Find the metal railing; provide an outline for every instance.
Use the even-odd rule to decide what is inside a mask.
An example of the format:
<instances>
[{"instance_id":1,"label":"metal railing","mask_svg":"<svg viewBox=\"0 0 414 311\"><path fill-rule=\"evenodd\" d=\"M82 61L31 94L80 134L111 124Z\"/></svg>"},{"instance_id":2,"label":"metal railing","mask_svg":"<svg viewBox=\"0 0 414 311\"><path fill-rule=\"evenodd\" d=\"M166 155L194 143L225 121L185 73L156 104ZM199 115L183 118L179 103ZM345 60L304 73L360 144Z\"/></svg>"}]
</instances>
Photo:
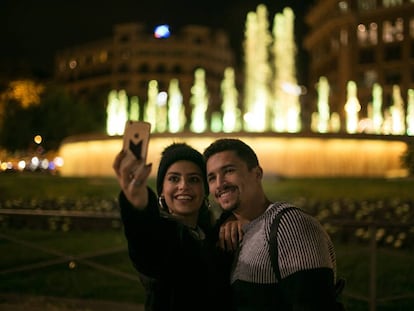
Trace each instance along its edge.
<instances>
[{"instance_id":1,"label":"metal railing","mask_svg":"<svg viewBox=\"0 0 414 311\"><path fill-rule=\"evenodd\" d=\"M387 296L389 297L379 299L377 294L378 284L377 286L378 276L377 270L378 254L378 248L377 233L379 229L385 229L396 228L408 231L412 228L414 228L414 223L393 223L385 221L362 221L338 219L332 220L325 219L322 223L336 226L342 228L358 228L365 227L368 231L369 266L369 296L358 295L351 293L347 293L345 290L344 296L350 298L367 302L369 307L368 311L376 311L379 302L393 301L407 299L414 299L414 293L402 295ZM412 262L414 262L414 256Z\"/></svg>"},{"instance_id":2,"label":"metal railing","mask_svg":"<svg viewBox=\"0 0 414 311\"><path fill-rule=\"evenodd\" d=\"M390 296L384 298L378 298L378 275L377 271L378 253L378 248L377 233L379 229L386 229L396 228L407 231L414 227L414 223L395 223L384 221L361 221L341 219L323 219L321 224L332 226L346 230L364 227L368 232L368 238L366 239L369 252L369 285L368 296L358 294L347 291L347 286L343 294L344 297L366 302L369 307L368 311L376 311L379 303L390 301L394 301L414 298L414 294L402 294ZM0 215L11 217L20 217L24 216L29 217L43 217L48 218L52 217L77 219L113 220L120 221L119 211L102 211L58 210L9 209L0 208ZM75 258L82 261L87 264L94 264L88 260L88 255ZM57 254L61 258L56 260L66 260L69 258L64 254ZM0 238L11 240L11 238L0 234ZM24 243L24 241L14 241L20 243ZM129 278L133 276L126 275L125 277ZM412 261L414 263L414 254ZM3 273L8 271L2 271Z\"/></svg>"}]
</instances>

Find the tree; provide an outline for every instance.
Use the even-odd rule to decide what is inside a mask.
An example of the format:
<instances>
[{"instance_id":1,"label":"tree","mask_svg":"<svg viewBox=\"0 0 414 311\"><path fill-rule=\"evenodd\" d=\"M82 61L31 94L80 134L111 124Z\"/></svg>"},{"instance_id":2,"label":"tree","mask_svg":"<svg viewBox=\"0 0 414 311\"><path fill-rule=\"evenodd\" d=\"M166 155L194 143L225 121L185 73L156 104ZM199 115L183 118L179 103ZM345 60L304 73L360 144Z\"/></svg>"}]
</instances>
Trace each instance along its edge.
<instances>
[{"instance_id":1,"label":"tree","mask_svg":"<svg viewBox=\"0 0 414 311\"><path fill-rule=\"evenodd\" d=\"M38 104L34 105L23 105L18 98L9 96L3 102L3 123L0 127L0 144L9 151L28 150L35 146L33 139L36 134L42 136L42 147L46 150L57 150L62 140L68 136L92 132L103 132L105 121L99 122L103 113L96 113L96 107L88 102L77 99L71 95L58 85L50 84L44 90ZM95 118L97 114L100 118ZM101 111L105 111L103 107Z\"/></svg>"},{"instance_id":2,"label":"tree","mask_svg":"<svg viewBox=\"0 0 414 311\"><path fill-rule=\"evenodd\" d=\"M30 133L30 127L32 123L32 108L38 106L40 103L40 98L45 88L43 84L38 83L32 80L24 79L9 82L6 88L0 95L0 144L12 151L24 149L28 147L31 140Z\"/></svg>"},{"instance_id":3,"label":"tree","mask_svg":"<svg viewBox=\"0 0 414 311\"><path fill-rule=\"evenodd\" d=\"M38 108L35 114L34 123L32 128L43 137L45 143L44 147L48 149L57 150L62 140L69 136L100 131L99 125L95 121L93 108L91 104L75 98L69 94L61 87L50 85L47 90L41 104Z\"/></svg>"},{"instance_id":4,"label":"tree","mask_svg":"<svg viewBox=\"0 0 414 311\"><path fill-rule=\"evenodd\" d=\"M0 133L0 144L6 149L13 152L19 150L26 150L29 146L33 138L31 135L30 127L31 127L33 117L31 112L32 108L24 108L16 103L15 101L9 99L4 105L4 109L2 127Z\"/></svg>"}]
</instances>

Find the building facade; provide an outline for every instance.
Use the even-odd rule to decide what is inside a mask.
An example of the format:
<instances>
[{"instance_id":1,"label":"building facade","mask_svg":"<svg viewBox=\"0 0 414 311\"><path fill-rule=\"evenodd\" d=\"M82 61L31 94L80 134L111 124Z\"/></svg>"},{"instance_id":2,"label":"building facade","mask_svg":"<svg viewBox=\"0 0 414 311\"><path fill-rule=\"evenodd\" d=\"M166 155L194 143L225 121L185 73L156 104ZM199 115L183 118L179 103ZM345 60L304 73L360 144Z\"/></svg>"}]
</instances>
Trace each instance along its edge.
<instances>
[{"instance_id":1,"label":"building facade","mask_svg":"<svg viewBox=\"0 0 414 311\"><path fill-rule=\"evenodd\" d=\"M196 68L204 68L206 84L209 95L209 113L220 109L220 84L223 78L225 68L235 66L235 56L230 46L227 34L218 30L213 30L204 26L192 25L185 26L165 38L156 38L153 32L138 22L114 25L112 37L59 51L55 58L55 79L64 85L68 90L77 95L86 96L91 93L98 93L107 95L111 90L125 90L128 96L137 96L141 107L146 104L149 81L154 80L158 82L159 91L167 91L171 80L178 79L188 118L190 114L189 100L191 95L191 88L194 82L194 76Z\"/></svg>"},{"instance_id":2,"label":"building facade","mask_svg":"<svg viewBox=\"0 0 414 311\"><path fill-rule=\"evenodd\" d=\"M378 83L382 88L382 98L384 110L392 104L393 86L398 84L403 99L406 104L408 90L414 88L414 0L317 0L306 16L306 22L309 27L309 31L304 40L304 47L309 53L310 60L309 69L309 102L315 111L317 99L317 84L321 76L327 77L330 85L329 101L332 112L337 112L343 121L345 113L344 108L347 98L347 81L354 81L357 86L357 93L361 108L360 115L368 115L368 108L373 99L372 93L373 85Z\"/></svg>"}]
</instances>

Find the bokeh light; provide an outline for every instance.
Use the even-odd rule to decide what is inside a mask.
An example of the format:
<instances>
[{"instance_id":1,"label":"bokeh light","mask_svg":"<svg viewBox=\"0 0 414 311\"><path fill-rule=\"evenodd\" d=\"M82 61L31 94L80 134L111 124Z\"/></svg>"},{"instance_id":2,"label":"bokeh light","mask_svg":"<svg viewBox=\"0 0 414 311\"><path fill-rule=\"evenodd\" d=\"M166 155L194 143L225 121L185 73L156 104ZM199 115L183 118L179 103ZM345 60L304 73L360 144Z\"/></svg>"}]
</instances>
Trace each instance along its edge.
<instances>
[{"instance_id":1,"label":"bokeh light","mask_svg":"<svg viewBox=\"0 0 414 311\"><path fill-rule=\"evenodd\" d=\"M34 138L34 142L37 144L41 144L42 142L42 136L40 135L36 135Z\"/></svg>"},{"instance_id":2,"label":"bokeh light","mask_svg":"<svg viewBox=\"0 0 414 311\"><path fill-rule=\"evenodd\" d=\"M159 25L155 27L154 32L154 37L158 39L167 38L170 36L170 32L169 25L163 24L164 25Z\"/></svg>"}]
</instances>

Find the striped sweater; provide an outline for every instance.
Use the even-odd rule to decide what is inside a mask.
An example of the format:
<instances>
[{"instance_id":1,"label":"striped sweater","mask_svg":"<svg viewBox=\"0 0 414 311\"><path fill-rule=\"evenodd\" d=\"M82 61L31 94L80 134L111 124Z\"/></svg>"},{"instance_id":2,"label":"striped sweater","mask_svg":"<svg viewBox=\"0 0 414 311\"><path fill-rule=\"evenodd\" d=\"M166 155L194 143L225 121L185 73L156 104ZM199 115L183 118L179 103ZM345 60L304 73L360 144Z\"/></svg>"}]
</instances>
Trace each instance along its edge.
<instances>
[{"instance_id":1,"label":"striped sweater","mask_svg":"<svg viewBox=\"0 0 414 311\"><path fill-rule=\"evenodd\" d=\"M279 224L277 237L278 253L278 262L282 280L279 287L272 267L269 252L269 239L274 238L270 236L271 225L279 211L292 206L286 203L274 203L260 216L243 227L244 234L242 243L232 271L231 282L234 289L236 302L241 310L292 310L292 305L309 305L302 310L324 310L322 304L329 304L334 302L334 292L333 287L336 270L336 259L333 245L328 235L319 222L311 216L298 209L294 209L286 213ZM324 300L324 302L311 301L315 299Z\"/></svg>"}]
</instances>

